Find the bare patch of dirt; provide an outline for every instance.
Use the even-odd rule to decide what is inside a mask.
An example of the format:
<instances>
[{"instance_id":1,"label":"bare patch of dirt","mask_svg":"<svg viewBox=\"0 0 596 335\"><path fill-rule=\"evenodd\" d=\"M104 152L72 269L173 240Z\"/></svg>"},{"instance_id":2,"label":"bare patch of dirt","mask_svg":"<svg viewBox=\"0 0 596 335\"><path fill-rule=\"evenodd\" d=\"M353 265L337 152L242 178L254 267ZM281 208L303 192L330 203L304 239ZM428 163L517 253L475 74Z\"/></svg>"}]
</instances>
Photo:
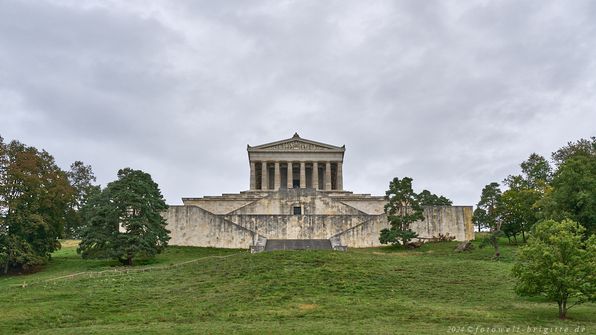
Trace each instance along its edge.
<instances>
[{"instance_id":1,"label":"bare patch of dirt","mask_svg":"<svg viewBox=\"0 0 596 335\"><path fill-rule=\"evenodd\" d=\"M319 305L315 304L299 304L298 306L300 310L306 311L307 310L313 310L319 307Z\"/></svg>"}]
</instances>

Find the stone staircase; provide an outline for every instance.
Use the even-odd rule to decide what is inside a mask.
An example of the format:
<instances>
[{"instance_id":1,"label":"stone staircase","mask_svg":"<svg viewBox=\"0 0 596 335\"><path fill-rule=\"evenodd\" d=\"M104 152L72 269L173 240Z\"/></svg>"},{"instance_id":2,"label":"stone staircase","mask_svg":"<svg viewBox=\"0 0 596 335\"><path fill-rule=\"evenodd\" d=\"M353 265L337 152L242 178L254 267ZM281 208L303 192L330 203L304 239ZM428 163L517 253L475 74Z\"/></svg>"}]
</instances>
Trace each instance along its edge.
<instances>
[{"instance_id":1,"label":"stone staircase","mask_svg":"<svg viewBox=\"0 0 596 335\"><path fill-rule=\"evenodd\" d=\"M332 250L332 245L330 239L267 239L265 247L265 251L286 250Z\"/></svg>"}]
</instances>

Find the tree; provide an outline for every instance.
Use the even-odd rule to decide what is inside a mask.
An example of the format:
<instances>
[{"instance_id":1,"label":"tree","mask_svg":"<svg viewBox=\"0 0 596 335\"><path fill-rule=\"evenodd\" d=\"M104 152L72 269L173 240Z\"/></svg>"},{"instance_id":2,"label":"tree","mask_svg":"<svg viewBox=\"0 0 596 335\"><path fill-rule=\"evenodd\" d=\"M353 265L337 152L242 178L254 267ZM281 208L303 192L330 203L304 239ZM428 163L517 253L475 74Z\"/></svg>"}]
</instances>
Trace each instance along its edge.
<instances>
[{"instance_id":1,"label":"tree","mask_svg":"<svg viewBox=\"0 0 596 335\"><path fill-rule=\"evenodd\" d=\"M33 147L29 147L17 141L12 141L6 145L0 136L0 260L2 267L2 272L7 273L10 268L26 270L34 266L42 264L48 260L52 252L61 247L58 239L62 233L68 207L72 200L75 191L69 183L65 173L56 165L53 157L45 151L40 151Z\"/></svg>"},{"instance_id":2,"label":"tree","mask_svg":"<svg viewBox=\"0 0 596 335\"><path fill-rule=\"evenodd\" d=\"M152 179L150 175L142 171L126 168L118 171L118 179L108 184L106 188L90 199L84 210L86 223L82 231L82 241L77 251L82 254L82 258L114 258L127 265L133 265L133 260L137 258L150 258L161 252L167 245L169 238L165 220L161 215L167 208L158 186Z\"/></svg>"},{"instance_id":3,"label":"tree","mask_svg":"<svg viewBox=\"0 0 596 335\"><path fill-rule=\"evenodd\" d=\"M502 232L510 239L512 236L517 242L517 235L521 233L524 244L526 241L526 234L538 220L537 211L535 205L542 195L538 192L532 189L518 188L511 188L502 194L500 204L499 212L501 213L502 225Z\"/></svg>"},{"instance_id":4,"label":"tree","mask_svg":"<svg viewBox=\"0 0 596 335\"><path fill-rule=\"evenodd\" d=\"M421 206L451 206L453 202L449 199L443 196L438 196L434 194L427 190L423 190L419 195L418 193L418 202L419 202Z\"/></svg>"},{"instance_id":5,"label":"tree","mask_svg":"<svg viewBox=\"0 0 596 335\"><path fill-rule=\"evenodd\" d=\"M410 229L411 223L420 220L424 220L423 211L422 207L418 201L418 195L412 190L412 178L406 177L400 180L397 176L389 183L389 190L386 191L386 196L387 204L383 207L392 228L381 230L380 241L383 244L397 244L401 242L401 246L406 246L409 241L418 235Z\"/></svg>"},{"instance_id":6,"label":"tree","mask_svg":"<svg viewBox=\"0 0 596 335\"><path fill-rule=\"evenodd\" d=\"M69 181L75 190L75 195L68 214L64 230L65 232L65 236L69 238L79 238L83 222L83 215L82 210L91 197L99 193L101 190L99 186L92 183L96 181L91 165L86 165L80 161L76 161L70 166L70 170L67 174Z\"/></svg>"},{"instance_id":7,"label":"tree","mask_svg":"<svg viewBox=\"0 0 596 335\"><path fill-rule=\"evenodd\" d=\"M526 240L526 234L539 219L539 213L540 201L549 187L549 184L552 178L552 170L547 160L543 157L533 152L526 161L520 164L522 175L510 175L504 181L509 189L503 193L499 210L502 217L502 232L510 239L512 236L517 242L517 235L521 233L524 243Z\"/></svg>"},{"instance_id":8,"label":"tree","mask_svg":"<svg viewBox=\"0 0 596 335\"><path fill-rule=\"evenodd\" d=\"M559 308L559 318L565 319L569 309L578 304L588 301L596 301L596 235L592 235L589 239L584 240L583 235L585 231L584 227L571 220L564 220L560 222L548 220L536 224L527 244L519 249L517 253L517 262L513 268L513 274L517 279L515 290L519 295L528 296L542 296L557 303Z\"/></svg>"},{"instance_id":9,"label":"tree","mask_svg":"<svg viewBox=\"0 0 596 335\"><path fill-rule=\"evenodd\" d=\"M552 158L556 165L559 166L569 159L570 157L579 155L586 156L596 156L596 136L592 136L590 140L586 139L581 139L575 142L568 142L567 146L563 147L552 153Z\"/></svg>"},{"instance_id":10,"label":"tree","mask_svg":"<svg viewBox=\"0 0 596 335\"><path fill-rule=\"evenodd\" d=\"M566 218L572 219L585 227L588 233L596 233L596 150L592 151L582 150L577 149L573 154L568 153L569 149L565 151L565 161L560 161L551 183L551 188L542 204L544 208L546 218L558 220ZM558 157L563 156L561 153Z\"/></svg>"},{"instance_id":11,"label":"tree","mask_svg":"<svg viewBox=\"0 0 596 335\"><path fill-rule=\"evenodd\" d=\"M544 191L544 188L551 182L553 174L551 166L545 158L533 152L528 158L528 159L520 164L522 175L509 175L504 182L509 188L524 189L531 189L539 191Z\"/></svg>"},{"instance_id":12,"label":"tree","mask_svg":"<svg viewBox=\"0 0 596 335\"><path fill-rule=\"evenodd\" d=\"M495 250L495 257L500 257L500 251L498 241L499 236L503 234L501 227L502 222L499 210L502 194L498 183L492 182L483 188L480 200L477 205L477 207L483 210L485 214L482 218L476 218L472 220L477 221L481 219L490 230L490 235L486 238L484 242L492 245Z\"/></svg>"},{"instance_id":13,"label":"tree","mask_svg":"<svg viewBox=\"0 0 596 335\"><path fill-rule=\"evenodd\" d=\"M543 188L545 184L549 183L551 179L552 175L552 170L550 165L546 159L542 156L535 153L532 153L527 160L521 163L520 166L522 170L523 180L526 188L532 189L536 189Z\"/></svg>"},{"instance_id":14,"label":"tree","mask_svg":"<svg viewBox=\"0 0 596 335\"><path fill-rule=\"evenodd\" d=\"M475 225L480 233L482 229L487 228L489 227L488 222L488 218L486 210L477 207L475 210L474 208L472 220L474 225Z\"/></svg>"}]
</instances>

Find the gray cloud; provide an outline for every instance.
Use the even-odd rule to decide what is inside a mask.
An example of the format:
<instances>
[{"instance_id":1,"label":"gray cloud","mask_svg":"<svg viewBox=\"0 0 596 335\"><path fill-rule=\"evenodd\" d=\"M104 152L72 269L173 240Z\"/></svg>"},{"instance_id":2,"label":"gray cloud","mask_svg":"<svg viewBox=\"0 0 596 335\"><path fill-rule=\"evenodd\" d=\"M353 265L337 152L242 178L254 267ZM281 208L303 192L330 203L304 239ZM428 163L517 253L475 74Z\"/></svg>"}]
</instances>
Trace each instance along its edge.
<instances>
[{"instance_id":1,"label":"gray cloud","mask_svg":"<svg viewBox=\"0 0 596 335\"><path fill-rule=\"evenodd\" d=\"M412 176L418 189L426 188L450 197L458 204L475 204L483 185L517 172L519 163L534 151L546 155L566 142L595 134L596 44L596 5L591 1L472 1L376 1L373 5L358 1L175 1L89 1L0 1L0 134L49 150L64 168L77 158L93 165L102 185L113 179L118 168L129 166L151 172L170 203L179 203L179 198L239 191L248 188L247 143L254 145L289 137L297 130L305 138L346 146L345 188L358 192L382 194L392 176Z\"/></svg>"}]
</instances>

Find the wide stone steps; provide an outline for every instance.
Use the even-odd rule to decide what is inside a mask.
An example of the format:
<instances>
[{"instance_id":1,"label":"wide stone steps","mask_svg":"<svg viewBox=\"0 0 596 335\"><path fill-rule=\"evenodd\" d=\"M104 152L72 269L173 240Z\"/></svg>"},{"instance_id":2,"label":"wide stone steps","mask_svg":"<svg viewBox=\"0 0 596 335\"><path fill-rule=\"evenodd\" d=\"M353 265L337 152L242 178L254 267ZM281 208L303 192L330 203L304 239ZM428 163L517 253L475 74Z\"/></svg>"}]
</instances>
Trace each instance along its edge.
<instances>
[{"instance_id":1,"label":"wide stone steps","mask_svg":"<svg viewBox=\"0 0 596 335\"><path fill-rule=\"evenodd\" d=\"M332 246L330 240L326 239L267 239L265 251L286 250L332 250Z\"/></svg>"}]
</instances>

